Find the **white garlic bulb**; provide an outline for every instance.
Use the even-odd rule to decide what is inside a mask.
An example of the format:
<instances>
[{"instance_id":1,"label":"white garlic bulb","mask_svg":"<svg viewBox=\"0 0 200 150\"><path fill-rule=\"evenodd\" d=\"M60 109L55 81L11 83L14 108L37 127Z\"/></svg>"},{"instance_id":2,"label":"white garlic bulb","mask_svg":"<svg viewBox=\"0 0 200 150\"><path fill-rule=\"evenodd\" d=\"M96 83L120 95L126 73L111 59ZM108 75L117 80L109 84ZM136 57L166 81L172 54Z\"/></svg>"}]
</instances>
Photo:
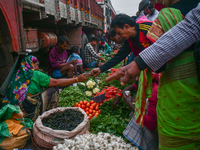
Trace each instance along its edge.
<instances>
[{"instance_id":1,"label":"white garlic bulb","mask_svg":"<svg viewBox=\"0 0 200 150\"><path fill-rule=\"evenodd\" d=\"M95 134L91 134L77 135L73 140L71 139L66 139L64 140L64 144L58 144L58 145L53 147L53 150L139 150L138 148L134 147L133 148L130 144L126 144L126 143L121 137L117 137L113 135L106 133L100 132L96 135Z\"/></svg>"}]
</instances>

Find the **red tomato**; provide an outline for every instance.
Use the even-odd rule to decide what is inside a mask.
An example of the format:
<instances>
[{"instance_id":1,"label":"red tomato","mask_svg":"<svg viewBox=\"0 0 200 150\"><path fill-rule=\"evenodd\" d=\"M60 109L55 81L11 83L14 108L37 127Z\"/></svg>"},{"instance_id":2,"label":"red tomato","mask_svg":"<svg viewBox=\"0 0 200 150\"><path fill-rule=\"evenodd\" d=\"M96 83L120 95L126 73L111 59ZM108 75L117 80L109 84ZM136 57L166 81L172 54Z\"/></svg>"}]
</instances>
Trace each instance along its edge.
<instances>
[{"instance_id":1,"label":"red tomato","mask_svg":"<svg viewBox=\"0 0 200 150\"><path fill-rule=\"evenodd\" d=\"M99 110L98 112L100 115L101 110Z\"/></svg>"},{"instance_id":2,"label":"red tomato","mask_svg":"<svg viewBox=\"0 0 200 150\"><path fill-rule=\"evenodd\" d=\"M95 109L97 112L99 110L98 106L96 106Z\"/></svg>"},{"instance_id":3,"label":"red tomato","mask_svg":"<svg viewBox=\"0 0 200 150\"><path fill-rule=\"evenodd\" d=\"M92 100L91 99L90 104L93 104L94 102L94 100Z\"/></svg>"},{"instance_id":4,"label":"red tomato","mask_svg":"<svg viewBox=\"0 0 200 150\"><path fill-rule=\"evenodd\" d=\"M92 116L89 116L88 118L89 120L92 119Z\"/></svg>"},{"instance_id":5,"label":"red tomato","mask_svg":"<svg viewBox=\"0 0 200 150\"><path fill-rule=\"evenodd\" d=\"M81 108L81 104L79 104L76 106Z\"/></svg>"},{"instance_id":6,"label":"red tomato","mask_svg":"<svg viewBox=\"0 0 200 150\"><path fill-rule=\"evenodd\" d=\"M89 113L90 112L86 111L86 114L89 115Z\"/></svg>"},{"instance_id":7,"label":"red tomato","mask_svg":"<svg viewBox=\"0 0 200 150\"><path fill-rule=\"evenodd\" d=\"M97 104L95 105L99 107L101 105L99 103L95 103Z\"/></svg>"},{"instance_id":8,"label":"red tomato","mask_svg":"<svg viewBox=\"0 0 200 150\"><path fill-rule=\"evenodd\" d=\"M87 101L83 101L83 103L85 106L88 102Z\"/></svg>"},{"instance_id":9,"label":"red tomato","mask_svg":"<svg viewBox=\"0 0 200 150\"><path fill-rule=\"evenodd\" d=\"M93 110L91 109L89 109L89 113L93 113Z\"/></svg>"},{"instance_id":10,"label":"red tomato","mask_svg":"<svg viewBox=\"0 0 200 150\"><path fill-rule=\"evenodd\" d=\"M95 112L93 112L92 115L93 117L95 114Z\"/></svg>"},{"instance_id":11,"label":"red tomato","mask_svg":"<svg viewBox=\"0 0 200 150\"><path fill-rule=\"evenodd\" d=\"M89 111L89 108L86 108L85 111Z\"/></svg>"},{"instance_id":12,"label":"red tomato","mask_svg":"<svg viewBox=\"0 0 200 150\"><path fill-rule=\"evenodd\" d=\"M86 105L87 109L88 108L90 107L90 103L88 102Z\"/></svg>"},{"instance_id":13,"label":"red tomato","mask_svg":"<svg viewBox=\"0 0 200 150\"><path fill-rule=\"evenodd\" d=\"M91 108L93 111L94 107L95 106L90 106L90 110Z\"/></svg>"},{"instance_id":14,"label":"red tomato","mask_svg":"<svg viewBox=\"0 0 200 150\"><path fill-rule=\"evenodd\" d=\"M79 105L80 103L82 106L83 102L84 101L79 101Z\"/></svg>"},{"instance_id":15,"label":"red tomato","mask_svg":"<svg viewBox=\"0 0 200 150\"><path fill-rule=\"evenodd\" d=\"M84 109L87 107L84 105L82 105L81 108Z\"/></svg>"},{"instance_id":16,"label":"red tomato","mask_svg":"<svg viewBox=\"0 0 200 150\"><path fill-rule=\"evenodd\" d=\"M93 116L90 112L89 115L90 116L92 117Z\"/></svg>"},{"instance_id":17,"label":"red tomato","mask_svg":"<svg viewBox=\"0 0 200 150\"><path fill-rule=\"evenodd\" d=\"M96 103L94 103L91 105L95 107L96 105Z\"/></svg>"},{"instance_id":18,"label":"red tomato","mask_svg":"<svg viewBox=\"0 0 200 150\"><path fill-rule=\"evenodd\" d=\"M94 109L93 112L96 112Z\"/></svg>"},{"instance_id":19,"label":"red tomato","mask_svg":"<svg viewBox=\"0 0 200 150\"><path fill-rule=\"evenodd\" d=\"M78 103L75 103L76 108L78 105Z\"/></svg>"}]
</instances>

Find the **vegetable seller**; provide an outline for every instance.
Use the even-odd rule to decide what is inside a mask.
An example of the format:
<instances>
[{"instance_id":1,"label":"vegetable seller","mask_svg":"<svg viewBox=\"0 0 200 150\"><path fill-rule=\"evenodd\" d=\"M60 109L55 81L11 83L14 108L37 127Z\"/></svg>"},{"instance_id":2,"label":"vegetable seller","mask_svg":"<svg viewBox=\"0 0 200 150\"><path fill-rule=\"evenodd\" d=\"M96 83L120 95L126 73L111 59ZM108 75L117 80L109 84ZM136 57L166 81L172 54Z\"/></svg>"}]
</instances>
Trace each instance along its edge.
<instances>
[{"instance_id":1,"label":"vegetable seller","mask_svg":"<svg viewBox=\"0 0 200 150\"><path fill-rule=\"evenodd\" d=\"M158 149L158 141L157 122L157 117L156 108L157 102L158 84L160 76L160 74L155 74L154 72L153 76L153 80L152 87L153 85L152 91L153 89L152 96L152 97L148 99L148 105L147 110L147 112L145 107L145 109L146 113L144 117L144 126L141 125L137 123L134 114L135 110L139 109L135 106L135 102L130 95L128 96L124 95L124 92L128 90L129 91L138 90L136 84L133 84L129 86L124 89L119 93L116 95L113 101L113 106L115 107L118 102L119 104L120 97L123 97L124 100L127 105L131 110L132 111L131 115L132 119L131 120L126 128L123 133L124 136L138 147L138 148L143 149L155 150Z\"/></svg>"},{"instance_id":2,"label":"vegetable seller","mask_svg":"<svg viewBox=\"0 0 200 150\"><path fill-rule=\"evenodd\" d=\"M105 63L99 63L98 60L106 61L106 60L96 53L95 50L94 50L99 41L99 38L95 37L92 37L90 42L86 45L84 50L85 54L85 63L87 68L98 67L104 64Z\"/></svg>"},{"instance_id":3,"label":"vegetable seller","mask_svg":"<svg viewBox=\"0 0 200 150\"><path fill-rule=\"evenodd\" d=\"M178 150L199 149L200 145L200 141L199 137L200 133L199 122L200 111L198 107L200 96L199 94L200 86L198 82L198 78L196 68L196 63L194 57L194 46L191 46L177 56L170 60L166 65L166 69L162 73L160 80L158 93L157 116L158 125L159 141L159 149L163 150L174 149ZM185 15L192 9L196 7L200 0L189 1L191 0L182 0L178 1L168 0L164 0L166 7L170 6L170 8L165 8L161 10L154 24L150 30L150 36L152 40L156 41L166 32L167 37L169 36L167 31L169 30L178 23L183 20ZM127 68L136 69L131 66L135 63L139 66L142 71L146 63L142 60L144 63L133 62L129 66L122 68L105 81L108 81L113 78L122 75L122 81L126 82L128 73L132 79L134 73ZM181 29L190 30L190 26L181 25ZM164 54L169 54L169 50L163 48L163 52L168 51ZM195 11L189 14L195 16ZM189 22L194 21L193 17ZM155 33L160 33L159 36ZM176 44L175 47L179 47ZM147 58L148 56L147 52L146 54ZM177 32L172 32L175 34ZM162 40L166 40L165 38ZM143 59L141 57L138 58Z\"/></svg>"},{"instance_id":4,"label":"vegetable seller","mask_svg":"<svg viewBox=\"0 0 200 150\"><path fill-rule=\"evenodd\" d=\"M68 38L65 36L60 36L58 39L57 45L49 52L48 63L49 67L48 74L54 78L58 79L59 78L72 78L73 76L74 67L76 64L77 63L76 60L72 60L68 62L67 61L67 52L66 50L68 46L69 42Z\"/></svg>"},{"instance_id":5,"label":"vegetable seller","mask_svg":"<svg viewBox=\"0 0 200 150\"><path fill-rule=\"evenodd\" d=\"M132 18L130 16L123 14L118 14L120 15L116 15L111 24L111 26L117 34L124 42L120 48L119 52L111 59L106 63L98 68L94 68L91 72L95 76L99 75L100 73L105 71L111 68L119 63L124 59L125 59L132 51L135 57L139 55L138 54L152 43L146 36L146 35L152 24L152 22L147 20L141 21L138 23Z\"/></svg>"},{"instance_id":6,"label":"vegetable seller","mask_svg":"<svg viewBox=\"0 0 200 150\"><path fill-rule=\"evenodd\" d=\"M6 96L3 100L1 104L1 107L9 103L9 104L16 105L20 106L20 107L27 117L31 118L34 122L36 120L38 116L42 114L45 111L54 108L58 106L59 98L59 92L57 87L61 87L70 85L74 83L86 81L87 79L87 74L81 75L75 78L65 79L55 79L39 71L39 62L37 58L31 55L24 57L21 62L21 66L20 67L13 76L8 89ZM43 91L43 88L47 88L47 89Z\"/></svg>"}]
</instances>

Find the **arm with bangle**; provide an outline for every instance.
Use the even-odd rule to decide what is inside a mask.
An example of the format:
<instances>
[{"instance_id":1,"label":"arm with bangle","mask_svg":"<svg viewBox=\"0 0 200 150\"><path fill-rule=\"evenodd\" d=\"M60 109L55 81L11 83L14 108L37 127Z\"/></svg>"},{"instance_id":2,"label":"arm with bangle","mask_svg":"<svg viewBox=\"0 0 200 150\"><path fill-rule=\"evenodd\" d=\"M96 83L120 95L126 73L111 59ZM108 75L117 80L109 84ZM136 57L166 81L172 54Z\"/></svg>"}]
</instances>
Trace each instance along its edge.
<instances>
[{"instance_id":1,"label":"arm with bangle","mask_svg":"<svg viewBox=\"0 0 200 150\"><path fill-rule=\"evenodd\" d=\"M53 86L61 87L71 85L74 83L81 82L83 82L87 80L88 76L87 74L81 74L83 75L79 75L78 77L66 79L62 78L64 79L58 79L50 78L49 87L55 87Z\"/></svg>"}]
</instances>

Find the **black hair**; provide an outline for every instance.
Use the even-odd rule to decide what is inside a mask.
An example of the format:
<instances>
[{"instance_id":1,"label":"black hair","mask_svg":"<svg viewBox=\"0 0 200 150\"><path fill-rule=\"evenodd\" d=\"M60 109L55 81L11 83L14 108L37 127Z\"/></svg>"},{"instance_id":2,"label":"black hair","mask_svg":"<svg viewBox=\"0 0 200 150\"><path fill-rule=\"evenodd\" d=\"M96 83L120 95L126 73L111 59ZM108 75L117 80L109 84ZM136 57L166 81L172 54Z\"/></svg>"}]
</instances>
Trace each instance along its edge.
<instances>
[{"instance_id":1,"label":"black hair","mask_svg":"<svg viewBox=\"0 0 200 150\"><path fill-rule=\"evenodd\" d=\"M59 44L64 44L65 41L68 45L69 43L69 39L65 36L60 36L58 39L58 40L57 44L61 43Z\"/></svg>"},{"instance_id":2,"label":"black hair","mask_svg":"<svg viewBox=\"0 0 200 150\"><path fill-rule=\"evenodd\" d=\"M108 35L107 33L106 37L109 41L111 37L115 37L116 35L116 33L112 27L108 32Z\"/></svg>"},{"instance_id":3,"label":"black hair","mask_svg":"<svg viewBox=\"0 0 200 150\"><path fill-rule=\"evenodd\" d=\"M139 13L141 13L144 9L148 7L151 11L153 13L151 15L154 13L155 9L152 1L146 0L142 0L139 5Z\"/></svg>"},{"instance_id":4,"label":"black hair","mask_svg":"<svg viewBox=\"0 0 200 150\"><path fill-rule=\"evenodd\" d=\"M112 27L110 31L109 30L110 36L111 37L115 37L116 35L116 33Z\"/></svg>"},{"instance_id":5,"label":"black hair","mask_svg":"<svg viewBox=\"0 0 200 150\"><path fill-rule=\"evenodd\" d=\"M131 16L131 19L132 17L135 21L137 18L137 16Z\"/></svg>"},{"instance_id":6,"label":"black hair","mask_svg":"<svg viewBox=\"0 0 200 150\"><path fill-rule=\"evenodd\" d=\"M139 17L140 16L140 12L138 12L140 11L136 12L136 17Z\"/></svg>"},{"instance_id":7,"label":"black hair","mask_svg":"<svg viewBox=\"0 0 200 150\"><path fill-rule=\"evenodd\" d=\"M73 53L77 53L79 51L79 47L77 46L73 46L71 49Z\"/></svg>"},{"instance_id":8,"label":"black hair","mask_svg":"<svg viewBox=\"0 0 200 150\"><path fill-rule=\"evenodd\" d=\"M129 16L125 14L120 14L116 15L112 21L111 26L111 28L114 28L116 26L122 29L123 29L124 25L127 24L132 27L135 26L135 20Z\"/></svg>"},{"instance_id":9,"label":"black hair","mask_svg":"<svg viewBox=\"0 0 200 150\"><path fill-rule=\"evenodd\" d=\"M142 0L139 4L139 13L141 13L145 8L149 6L149 0Z\"/></svg>"},{"instance_id":10,"label":"black hair","mask_svg":"<svg viewBox=\"0 0 200 150\"><path fill-rule=\"evenodd\" d=\"M96 37L92 37L90 41L90 42L95 41L99 42L100 40L100 39Z\"/></svg>"}]
</instances>

